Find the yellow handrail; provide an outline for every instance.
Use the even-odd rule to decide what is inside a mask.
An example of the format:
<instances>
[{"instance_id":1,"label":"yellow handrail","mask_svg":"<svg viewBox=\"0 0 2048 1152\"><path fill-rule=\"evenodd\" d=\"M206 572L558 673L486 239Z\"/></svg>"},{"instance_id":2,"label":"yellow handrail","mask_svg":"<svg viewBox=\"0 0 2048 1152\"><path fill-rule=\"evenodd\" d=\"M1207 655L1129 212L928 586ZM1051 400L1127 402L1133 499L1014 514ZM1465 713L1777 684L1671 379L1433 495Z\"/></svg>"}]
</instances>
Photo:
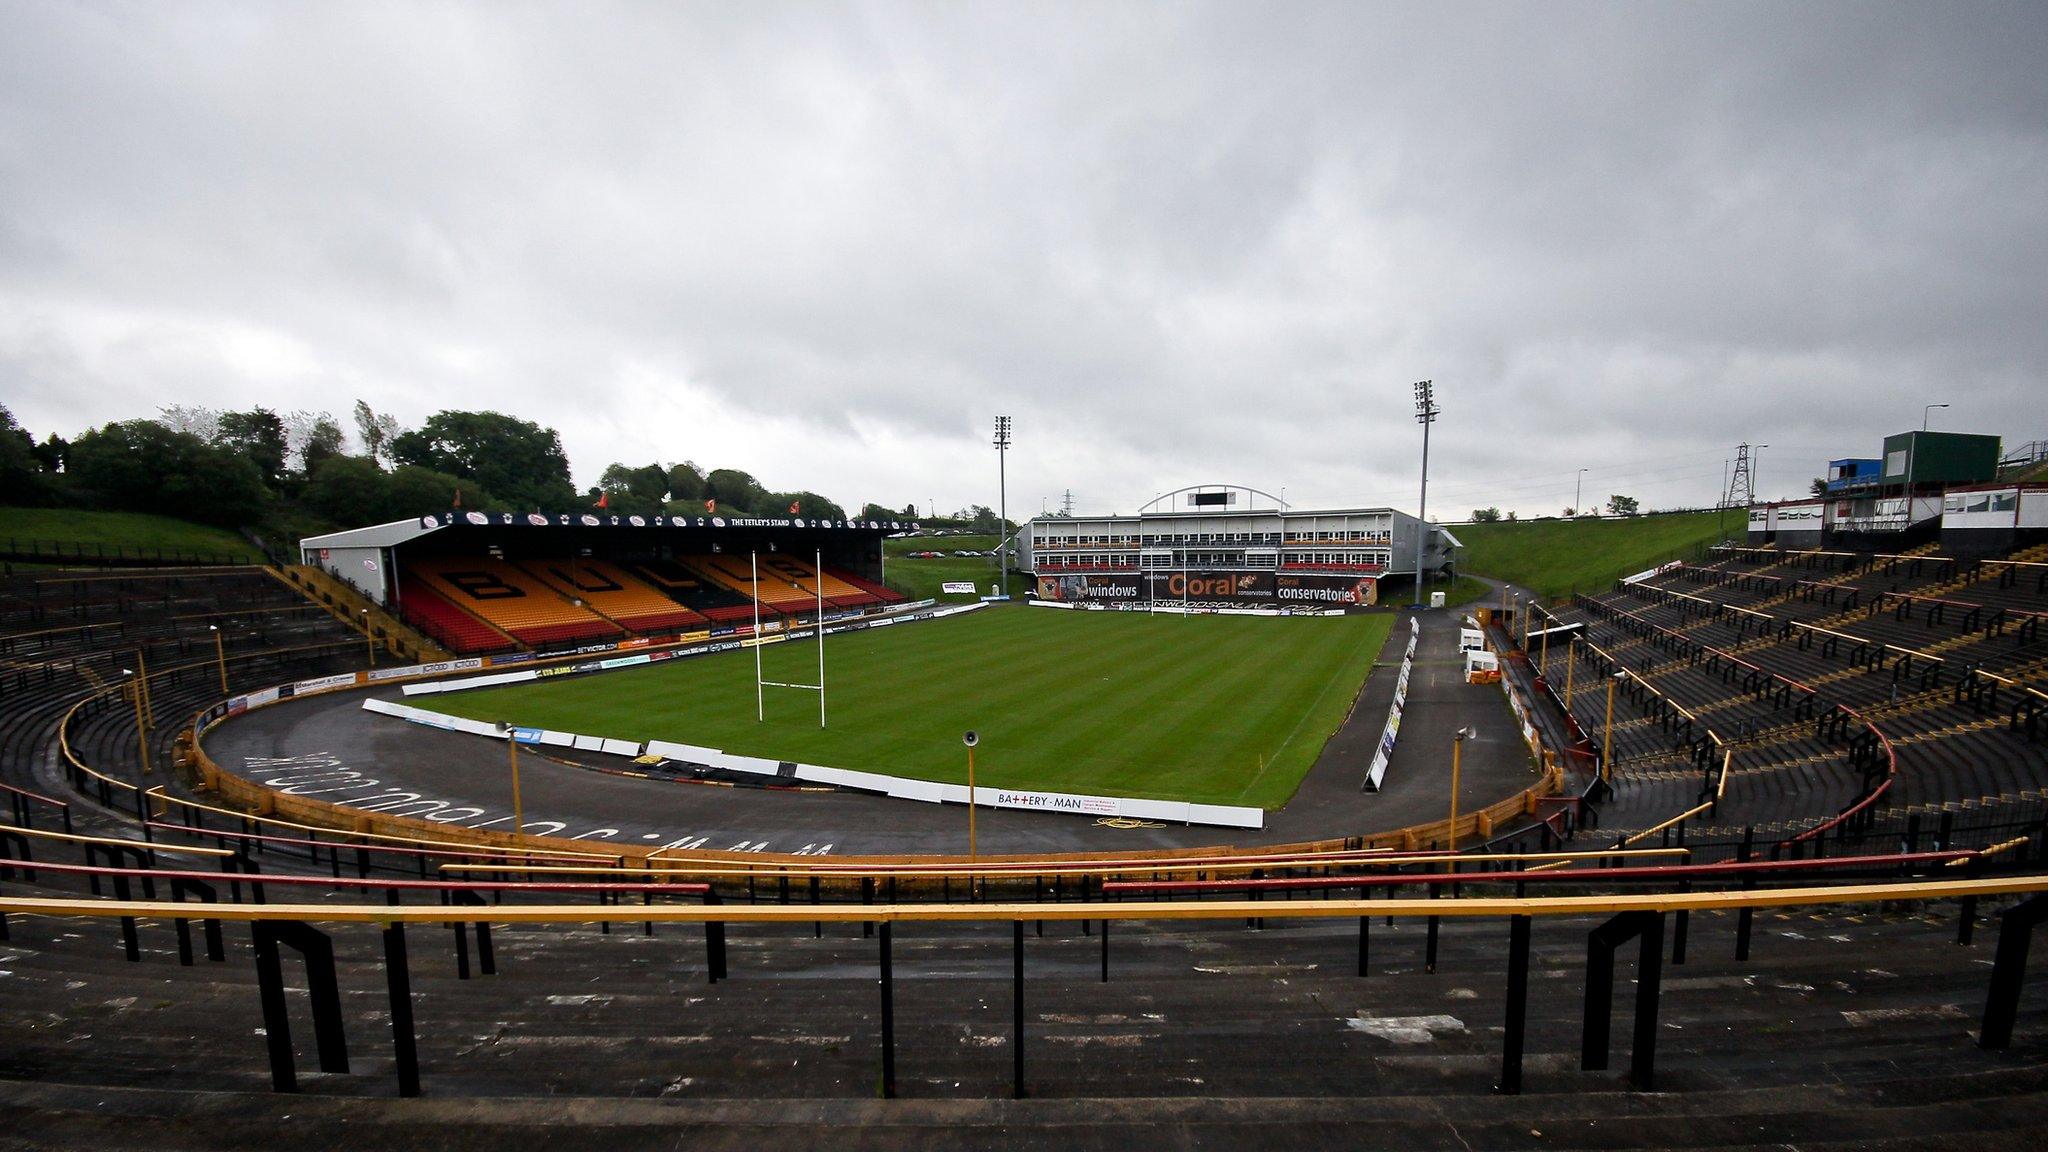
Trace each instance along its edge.
<instances>
[{"instance_id":1,"label":"yellow handrail","mask_svg":"<svg viewBox=\"0 0 2048 1152\"><path fill-rule=\"evenodd\" d=\"M1115 920L1125 921L1349 918L1358 916L1445 917L1570 916L1624 912L1708 911L1993 897L2048 891L2048 874L1958 880L1741 890L1532 897L1473 897L1379 900L1181 901L1163 902L838 905L561 905L207 904L206 918L239 921L289 920L368 923L501 923L708 922L773 924ZM190 903L0 897L0 912L13 915L176 918L194 915Z\"/></svg>"},{"instance_id":2,"label":"yellow handrail","mask_svg":"<svg viewBox=\"0 0 2048 1152\"><path fill-rule=\"evenodd\" d=\"M745 866L721 861L694 867L682 860L611 869L565 866L542 866L512 869L490 864L443 864L442 872L465 873L516 871L538 874L589 875L712 876L762 880L787 879L896 879L900 880L968 878L986 879L1067 876L1104 876L1133 873L1242 872L1290 866L1267 861L1246 863L1126 864L1108 859L1099 863L1052 861L1041 865L994 868L954 863L943 868L901 872L886 865L861 867ZM1370 869L1384 866L1546 860L1561 864L1618 857L1689 857L1689 848L1661 848L1482 855L1445 853L1378 856L1341 862ZM1296 866L1310 867L1330 861L1307 860Z\"/></svg>"},{"instance_id":3,"label":"yellow handrail","mask_svg":"<svg viewBox=\"0 0 2048 1152\"><path fill-rule=\"evenodd\" d=\"M68 833L11 825L6 825L4 830L25 836L71 843L111 845L170 854L203 856L216 858L235 856L232 850L162 844L149 841ZM22 867L33 867L35 862L23 862Z\"/></svg>"},{"instance_id":4,"label":"yellow handrail","mask_svg":"<svg viewBox=\"0 0 2048 1152\"><path fill-rule=\"evenodd\" d=\"M1695 807L1624 839L1621 843L1625 847L1662 832L1712 808L1712 802L1703 802Z\"/></svg>"}]
</instances>

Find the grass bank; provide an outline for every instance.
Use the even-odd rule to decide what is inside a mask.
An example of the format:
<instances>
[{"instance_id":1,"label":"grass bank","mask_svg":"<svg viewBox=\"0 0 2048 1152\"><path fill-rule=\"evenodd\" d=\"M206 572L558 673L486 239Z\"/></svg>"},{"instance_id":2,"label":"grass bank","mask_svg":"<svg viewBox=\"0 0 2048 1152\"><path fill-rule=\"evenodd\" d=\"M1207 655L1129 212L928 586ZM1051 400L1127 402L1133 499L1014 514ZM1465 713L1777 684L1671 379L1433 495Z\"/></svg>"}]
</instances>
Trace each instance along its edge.
<instances>
[{"instance_id":1,"label":"grass bank","mask_svg":"<svg viewBox=\"0 0 2048 1152\"><path fill-rule=\"evenodd\" d=\"M109 555L163 557L165 564L192 557L238 558L238 562L262 563L261 553L247 540L225 530L156 515L54 508L0 507L0 545L16 553L30 550L32 541L43 551L58 543L68 555L79 545L89 553L102 549Z\"/></svg>"},{"instance_id":2,"label":"grass bank","mask_svg":"<svg viewBox=\"0 0 2048 1152\"><path fill-rule=\"evenodd\" d=\"M1457 525L1450 530L1467 546L1460 565L1467 572L1515 582L1546 596L1562 596L1574 590L1603 589L1616 578L1673 559L1690 559L1698 549L1719 539L1724 525L1731 534L1745 530L1742 511L1732 510L1725 514L1714 512L1670 514L1599 520L1547 520Z\"/></svg>"}]
</instances>

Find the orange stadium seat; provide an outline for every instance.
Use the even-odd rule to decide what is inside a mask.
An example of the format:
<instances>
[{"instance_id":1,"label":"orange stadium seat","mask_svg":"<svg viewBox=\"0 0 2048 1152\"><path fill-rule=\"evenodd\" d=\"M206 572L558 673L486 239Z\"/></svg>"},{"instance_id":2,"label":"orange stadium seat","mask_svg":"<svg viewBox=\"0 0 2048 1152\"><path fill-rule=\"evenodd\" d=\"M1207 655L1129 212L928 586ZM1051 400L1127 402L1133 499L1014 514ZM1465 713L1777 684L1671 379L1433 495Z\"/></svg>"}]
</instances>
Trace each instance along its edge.
<instances>
[{"instance_id":1,"label":"orange stadium seat","mask_svg":"<svg viewBox=\"0 0 2048 1152\"><path fill-rule=\"evenodd\" d=\"M411 570L440 595L524 643L533 644L621 635L622 629L601 616L569 602L568 596L509 562L487 557L444 557L413 561Z\"/></svg>"},{"instance_id":2,"label":"orange stadium seat","mask_svg":"<svg viewBox=\"0 0 2048 1152\"><path fill-rule=\"evenodd\" d=\"M398 607L402 618L453 651L463 654L480 654L507 651L517 646L507 637L438 593L418 575L401 569L398 581Z\"/></svg>"},{"instance_id":3,"label":"orange stadium seat","mask_svg":"<svg viewBox=\"0 0 2048 1152\"><path fill-rule=\"evenodd\" d=\"M751 601L742 594L713 581L691 568L674 560L658 559L633 564L634 573L672 599L697 612L715 624L737 624L751 619L754 609Z\"/></svg>"},{"instance_id":4,"label":"orange stadium seat","mask_svg":"<svg viewBox=\"0 0 2048 1152\"><path fill-rule=\"evenodd\" d=\"M758 599L765 608L796 614L816 608L816 590L803 582L813 575L809 565L798 563L783 555L770 553L758 556L760 572ZM712 581L743 595L749 594L754 588L749 556L711 555L690 558L685 562Z\"/></svg>"},{"instance_id":5,"label":"orange stadium seat","mask_svg":"<svg viewBox=\"0 0 2048 1152\"><path fill-rule=\"evenodd\" d=\"M647 634L688 630L703 627L710 622L703 616L678 603L617 565L601 560L582 558L571 560L554 559L526 561L520 566L561 594L582 599L588 607L633 632Z\"/></svg>"}]
</instances>

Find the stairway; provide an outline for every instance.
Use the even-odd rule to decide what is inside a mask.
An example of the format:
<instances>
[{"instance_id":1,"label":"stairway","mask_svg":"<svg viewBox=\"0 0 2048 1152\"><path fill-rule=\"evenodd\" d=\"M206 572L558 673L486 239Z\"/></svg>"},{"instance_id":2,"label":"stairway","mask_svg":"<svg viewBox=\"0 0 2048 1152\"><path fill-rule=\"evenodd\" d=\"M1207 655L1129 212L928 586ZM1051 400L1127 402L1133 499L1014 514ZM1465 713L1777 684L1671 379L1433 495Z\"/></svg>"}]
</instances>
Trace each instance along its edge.
<instances>
[{"instance_id":1,"label":"stairway","mask_svg":"<svg viewBox=\"0 0 2048 1152\"><path fill-rule=\"evenodd\" d=\"M377 636L385 650L408 662L423 663L449 659L452 654L400 620L350 585L318 567L310 565L282 565L265 568L269 573L356 631Z\"/></svg>"}]
</instances>

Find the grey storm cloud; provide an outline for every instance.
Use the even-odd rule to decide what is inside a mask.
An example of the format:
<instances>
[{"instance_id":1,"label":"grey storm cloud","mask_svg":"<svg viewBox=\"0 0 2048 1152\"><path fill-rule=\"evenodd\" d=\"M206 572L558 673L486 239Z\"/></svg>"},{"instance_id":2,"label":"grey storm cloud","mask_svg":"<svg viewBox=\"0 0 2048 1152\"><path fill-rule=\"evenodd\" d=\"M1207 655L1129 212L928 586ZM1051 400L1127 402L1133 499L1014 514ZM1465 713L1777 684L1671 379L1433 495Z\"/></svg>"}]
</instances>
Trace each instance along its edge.
<instances>
[{"instance_id":1,"label":"grey storm cloud","mask_svg":"<svg viewBox=\"0 0 2048 1152\"><path fill-rule=\"evenodd\" d=\"M993 415L1016 416L1010 507L1027 511L1071 488L1083 510L1123 510L1184 482L1244 481L1310 504L1412 504L1419 444L1408 384L1434 377L1445 412L1432 444L1433 508L1556 510L1586 467L1589 498L1624 491L1655 507L1710 503L1733 444L1766 441L1764 491L1795 495L1830 457L1862 455L1942 401L1946 427L2048 439L2048 217L2048 9L2038 5L43 4L0 7L0 397L34 433L64 433L182 403L346 411L357 396L411 424L444 407L493 407L560 428L582 484L611 462L694 459L855 502L994 504Z\"/></svg>"}]
</instances>

